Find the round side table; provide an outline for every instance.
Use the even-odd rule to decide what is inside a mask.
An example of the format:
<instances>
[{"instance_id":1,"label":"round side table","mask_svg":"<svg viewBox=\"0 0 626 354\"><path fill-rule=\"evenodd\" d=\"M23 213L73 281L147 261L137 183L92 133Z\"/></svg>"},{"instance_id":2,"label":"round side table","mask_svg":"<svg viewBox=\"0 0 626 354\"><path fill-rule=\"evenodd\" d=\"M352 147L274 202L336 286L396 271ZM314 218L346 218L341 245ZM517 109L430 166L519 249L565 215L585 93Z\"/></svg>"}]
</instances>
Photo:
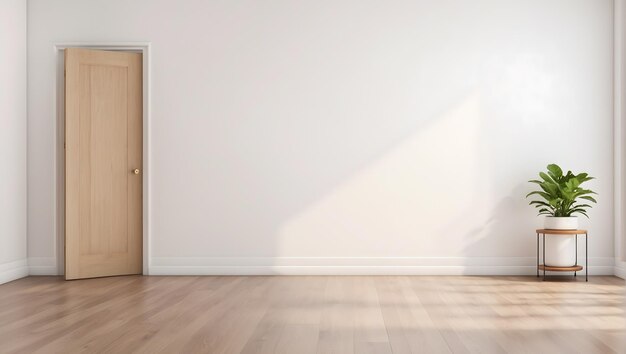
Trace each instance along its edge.
<instances>
[{"instance_id":1,"label":"round side table","mask_svg":"<svg viewBox=\"0 0 626 354\"><path fill-rule=\"evenodd\" d=\"M585 264L584 268L585 272L585 281L588 281L588 234L587 230L562 230L536 229L537 239L537 277L540 277L540 271L543 271L543 280L546 281L546 271L569 272L574 272L574 276L577 277L577 272L583 270L582 266L578 265L578 235L585 235ZM576 235L576 265L568 267L554 267L545 265L545 234L556 235ZM542 249L543 251L541 260L544 262L540 262L540 235L542 235L543 244Z\"/></svg>"}]
</instances>

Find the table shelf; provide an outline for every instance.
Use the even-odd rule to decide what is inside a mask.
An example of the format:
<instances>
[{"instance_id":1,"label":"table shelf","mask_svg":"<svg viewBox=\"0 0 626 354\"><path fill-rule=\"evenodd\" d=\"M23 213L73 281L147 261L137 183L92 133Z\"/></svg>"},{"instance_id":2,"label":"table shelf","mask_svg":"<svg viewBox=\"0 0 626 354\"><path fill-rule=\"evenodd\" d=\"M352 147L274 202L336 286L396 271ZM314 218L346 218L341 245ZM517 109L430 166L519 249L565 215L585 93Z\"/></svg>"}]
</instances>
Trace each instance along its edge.
<instances>
[{"instance_id":1,"label":"table shelf","mask_svg":"<svg viewBox=\"0 0 626 354\"><path fill-rule=\"evenodd\" d=\"M579 265L576 265L568 267L560 267L546 266L542 264L541 264L537 266L539 270L553 271L562 272L571 272L582 271L583 267Z\"/></svg>"},{"instance_id":2,"label":"table shelf","mask_svg":"<svg viewBox=\"0 0 626 354\"><path fill-rule=\"evenodd\" d=\"M582 229L574 230L568 230L548 229L538 229L537 228L536 233L540 234L561 235L578 235L587 234L587 230Z\"/></svg>"}]
</instances>

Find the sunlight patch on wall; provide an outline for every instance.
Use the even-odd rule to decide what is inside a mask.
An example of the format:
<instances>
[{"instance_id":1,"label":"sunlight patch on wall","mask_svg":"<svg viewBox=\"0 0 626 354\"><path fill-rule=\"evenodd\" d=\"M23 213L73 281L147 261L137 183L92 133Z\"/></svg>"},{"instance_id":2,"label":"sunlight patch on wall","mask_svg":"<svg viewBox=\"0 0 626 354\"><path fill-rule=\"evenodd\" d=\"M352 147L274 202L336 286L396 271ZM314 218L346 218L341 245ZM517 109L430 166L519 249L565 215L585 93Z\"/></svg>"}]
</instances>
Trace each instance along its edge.
<instances>
[{"instance_id":1,"label":"sunlight patch on wall","mask_svg":"<svg viewBox=\"0 0 626 354\"><path fill-rule=\"evenodd\" d=\"M393 256L434 256L461 252L475 240L467 237L471 230L480 230L489 217L490 207L483 204L489 189L489 174L485 174L485 149L481 143L481 130L490 128L484 125L479 94L472 94L457 105L387 153L358 172L303 212L284 224L279 231L278 254L337 257L356 254L378 257Z\"/></svg>"}]
</instances>

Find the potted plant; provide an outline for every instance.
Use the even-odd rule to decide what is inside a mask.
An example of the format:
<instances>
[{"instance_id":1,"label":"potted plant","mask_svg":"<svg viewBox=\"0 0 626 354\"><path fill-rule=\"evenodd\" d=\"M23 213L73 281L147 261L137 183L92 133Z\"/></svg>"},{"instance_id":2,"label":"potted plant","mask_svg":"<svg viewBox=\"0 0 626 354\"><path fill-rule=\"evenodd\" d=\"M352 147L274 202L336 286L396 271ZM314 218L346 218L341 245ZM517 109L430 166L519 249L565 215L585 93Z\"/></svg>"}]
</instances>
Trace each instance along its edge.
<instances>
[{"instance_id":1,"label":"potted plant","mask_svg":"<svg viewBox=\"0 0 626 354\"><path fill-rule=\"evenodd\" d=\"M592 179L587 173L573 174L570 170L564 175L562 169L556 164L547 165L547 171L539 173L541 180L530 180L529 182L537 184L541 189L527 194L527 198L534 195L541 196L541 200L533 200L529 204L535 206L539 211L539 215L546 215L544 222L544 228L548 230L578 230L578 218L575 214L587 216L587 209L592 207L588 202L597 203L591 195L596 193L588 189L581 188L581 184ZM566 235L546 234L545 247L545 265L556 267L568 267L576 264L576 241L574 235Z\"/></svg>"}]
</instances>

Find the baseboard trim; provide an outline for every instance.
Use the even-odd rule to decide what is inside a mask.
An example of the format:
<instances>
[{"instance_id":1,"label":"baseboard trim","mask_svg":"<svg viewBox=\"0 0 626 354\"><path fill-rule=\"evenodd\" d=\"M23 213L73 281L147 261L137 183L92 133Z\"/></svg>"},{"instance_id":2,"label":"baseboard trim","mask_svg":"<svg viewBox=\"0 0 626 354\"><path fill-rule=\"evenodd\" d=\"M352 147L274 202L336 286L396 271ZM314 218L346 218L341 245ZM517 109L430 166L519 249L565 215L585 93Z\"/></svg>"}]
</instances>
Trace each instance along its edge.
<instances>
[{"instance_id":1,"label":"baseboard trim","mask_svg":"<svg viewBox=\"0 0 626 354\"><path fill-rule=\"evenodd\" d=\"M28 259L28 274L36 276L54 276L59 274L56 264L56 258L52 257L32 257Z\"/></svg>"},{"instance_id":2,"label":"baseboard trim","mask_svg":"<svg viewBox=\"0 0 626 354\"><path fill-rule=\"evenodd\" d=\"M306 257L254 257L252 258L155 258L149 268L149 275L313 275L498 275L502 276L511 275L536 275L536 259L532 257L517 257L509 258L493 257L473 257L469 258L457 257L414 257L387 257L377 258L359 257L355 258L345 257L328 258ZM614 264L614 258L590 258L589 275L615 275ZM549 274L554 275L564 274L555 272Z\"/></svg>"},{"instance_id":3,"label":"baseboard trim","mask_svg":"<svg viewBox=\"0 0 626 354\"><path fill-rule=\"evenodd\" d=\"M0 264L0 284L2 284L15 280L28 276L28 272L27 259L21 260Z\"/></svg>"},{"instance_id":4,"label":"baseboard trim","mask_svg":"<svg viewBox=\"0 0 626 354\"><path fill-rule=\"evenodd\" d=\"M160 257L151 259L148 275L320 275L497 275L501 276L512 275L536 275L535 257L199 257ZM27 266L24 259L17 265L11 265L11 273L5 276L2 269L9 269L7 265L0 265L0 284L4 278L14 280L27 275L44 276L59 276L55 257L30 257ZM614 275L624 278L626 267L609 257L589 258L590 267L589 271L590 275ZM551 273L557 275L562 273Z\"/></svg>"},{"instance_id":5,"label":"baseboard trim","mask_svg":"<svg viewBox=\"0 0 626 354\"><path fill-rule=\"evenodd\" d=\"M536 275L536 268L532 266L519 267L511 266L487 267L449 267L445 266L437 267L413 267L409 266L389 267L371 267L365 266L361 267L339 266L335 267L329 266L278 266L238 267L234 266L218 267L192 267L180 266L176 267L152 266L148 270L150 275L192 276L203 275L281 275L460 275L507 276ZM590 275L614 275L613 267L599 266L601 267L590 267ZM563 273L555 273L547 272L552 275L566 275Z\"/></svg>"}]
</instances>

